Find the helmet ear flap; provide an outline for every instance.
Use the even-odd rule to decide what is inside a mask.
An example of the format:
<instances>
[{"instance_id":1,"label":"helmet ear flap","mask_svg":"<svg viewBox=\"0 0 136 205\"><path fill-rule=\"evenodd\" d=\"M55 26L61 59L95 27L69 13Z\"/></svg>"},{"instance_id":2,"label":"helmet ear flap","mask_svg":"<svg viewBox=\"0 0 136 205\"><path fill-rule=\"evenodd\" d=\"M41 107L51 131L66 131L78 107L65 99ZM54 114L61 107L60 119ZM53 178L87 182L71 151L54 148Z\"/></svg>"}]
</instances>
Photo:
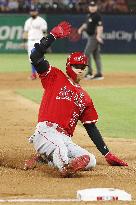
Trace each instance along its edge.
<instances>
[{"instance_id":1,"label":"helmet ear flap","mask_svg":"<svg viewBox=\"0 0 136 205\"><path fill-rule=\"evenodd\" d=\"M69 63L66 63L66 72L69 77L75 82L76 82L77 78L77 74L75 73L70 65L70 61Z\"/></svg>"},{"instance_id":2,"label":"helmet ear flap","mask_svg":"<svg viewBox=\"0 0 136 205\"><path fill-rule=\"evenodd\" d=\"M70 65L70 61L69 63L67 59L66 66L66 67Z\"/></svg>"}]
</instances>

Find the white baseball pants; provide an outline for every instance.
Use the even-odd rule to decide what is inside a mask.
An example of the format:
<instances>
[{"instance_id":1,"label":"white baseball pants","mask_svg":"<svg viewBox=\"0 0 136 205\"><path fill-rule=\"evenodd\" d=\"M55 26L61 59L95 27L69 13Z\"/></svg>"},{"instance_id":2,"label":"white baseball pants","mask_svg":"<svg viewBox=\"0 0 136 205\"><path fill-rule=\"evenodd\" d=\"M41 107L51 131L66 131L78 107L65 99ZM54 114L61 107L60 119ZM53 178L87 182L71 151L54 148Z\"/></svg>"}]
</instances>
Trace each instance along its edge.
<instances>
[{"instance_id":1,"label":"white baseball pants","mask_svg":"<svg viewBox=\"0 0 136 205\"><path fill-rule=\"evenodd\" d=\"M90 153L85 149L82 148L76 144L72 141L71 137L57 131L56 129L58 125L54 123L52 127L47 126L45 122L39 122L36 127L35 133L32 135L34 147L37 152L41 154L45 154L48 156L51 154L53 158L53 162L54 166L60 170L62 169L64 165L69 163L73 158L78 157L84 155L89 155L90 159L90 161L86 167L86 170L88 170L96 166L96 160L94 155Z\"/></svg>"}]
</instances>

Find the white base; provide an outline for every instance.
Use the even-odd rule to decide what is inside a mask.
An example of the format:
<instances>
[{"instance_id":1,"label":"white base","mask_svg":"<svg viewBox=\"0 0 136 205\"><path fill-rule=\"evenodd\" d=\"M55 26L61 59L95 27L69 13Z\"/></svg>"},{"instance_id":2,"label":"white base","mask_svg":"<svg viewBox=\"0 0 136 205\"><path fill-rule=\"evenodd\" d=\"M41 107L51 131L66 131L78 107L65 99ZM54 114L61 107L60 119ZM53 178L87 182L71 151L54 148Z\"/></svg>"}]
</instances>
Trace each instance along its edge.
<instances>
[{"instance_id":1,"label":"white base","mask_svg":"<svg viewBox=\"0 0 136 205\"><path fill-rule=\"evenodd\" d=\"M123 190L111 188L93 188L89 189L79 190L77 192L77 199L83 201L104 201L111 200L115 201L113 200L131 201L131 194L129 194Z\"/></svg>"}]
</instances>

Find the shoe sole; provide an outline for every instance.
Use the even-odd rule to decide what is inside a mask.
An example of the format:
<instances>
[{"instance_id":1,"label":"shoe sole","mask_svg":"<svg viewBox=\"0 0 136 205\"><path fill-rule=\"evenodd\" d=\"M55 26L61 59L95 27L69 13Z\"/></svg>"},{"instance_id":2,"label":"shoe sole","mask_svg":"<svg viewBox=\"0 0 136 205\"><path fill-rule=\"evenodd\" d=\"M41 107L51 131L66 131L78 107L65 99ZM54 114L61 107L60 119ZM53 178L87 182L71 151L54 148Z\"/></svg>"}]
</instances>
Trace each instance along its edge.
<instances>
[{"instance_id":1,"label":"shoe sole","mask_svg":"<svg viewBox=\"0 0 136 205\"><path fill-rule=\"evenodd\" d=\"M90 80L94 78L93 74L92 76L87 77L83 78L86 80Z\"/></svg>"},{"instance_id":2,"label":"shoe sole","mask_svg":"<svg viewBox=\"0 0 136 205\"><path fill-rule=\"evenodd\" d=\"M28 77L28 80L32 80L32 81L37 79L37 76L36 78Z\"/></svg>"},{"instance_id":3,"label":"shoe sole","mask_svg":"<svg viewBox=\"0 0 136 205\"><path fill-rule=\"evenodd\" d=\"M103 80L105 78L103 77L96 77L95 79L95 77L90 80Z\"/></svg>"}]
</instances>

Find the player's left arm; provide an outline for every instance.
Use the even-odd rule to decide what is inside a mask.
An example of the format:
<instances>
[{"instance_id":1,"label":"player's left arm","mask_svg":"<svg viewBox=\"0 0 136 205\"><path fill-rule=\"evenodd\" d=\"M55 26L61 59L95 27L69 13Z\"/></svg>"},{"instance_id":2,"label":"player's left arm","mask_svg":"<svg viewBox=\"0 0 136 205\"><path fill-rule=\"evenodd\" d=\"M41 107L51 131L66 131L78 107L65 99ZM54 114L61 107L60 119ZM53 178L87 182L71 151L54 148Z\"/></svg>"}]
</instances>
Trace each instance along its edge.
<instances>
[{"instance_id":1,"label":"player's left arm","mask_svg":"<svg viewBox=\"0 0 136 205\"><path fill-rule=\"evenodd\" d=\"M23 40L27 40L28 38L28 32L26 31L24 31L22 35Z\"/></svg>"},{"instance_id":2,"label":"player's left arm","mask_svg":"<svg viewBox=\"0 0 136 205\"><path fill-rule=\"evenodd\" d=\"M99 43L103 43L103 37L102 39L103 29L103 24L102 19L100 15L98 15L97 20L96 34L96 38Z\"/></svg>"},{"instance_id":3,"label":"player's left arm","mask_svg":"<svg viewBox=\"0 0 136 205\"><path fill-rule=\"evenodd\" d=\"M46 51L51 45L55 40L54 36L50 34L45 37L43 37L40 41L40 43L36 43L35 42L34 47L31 52L30 58L32 62L32 63L35 67L36 70L38 74L41 74L47 71L49 67L49 63L48 61L44 59L44 55L46 52Z\"/></svg>"},{"instance_id":4,"label":"player's left arm","mask_svg":"<svg viewBox=\"0 0 136 205\"><path fill-rule=\"evenodd\" d=\"M109 149L105 143L102 136L100 132L96 126L95 123L91 123L89 124L84 124L84 126L89 136L93 142L96 146L98 150L103 154L101 155L104 155L106 160L110 165L115 166L128 166L128 164L122 160L120 159L115 155L110 152Z\"/></svg>"},{"instance_id":5,"label":"player's left arm","mask_svg":"<svg viewBox=\"0 0 136 205\"><path fill-rule=\"evenodd\" d=\"M103 35L103 26L97 26L97 33L96 31L97 35L96 33L96 38L99 43L103 44L102 33Z\"/></svg>"},{"instance_id":6,"label":"player's left arm","mask_svg":"<svg viewBox=\"0 0 136 205\"><path fill-rule=\"evenodd\" d=\"M44 59L44 55L49 47L50 47L55 40L59 38L63 38L68 37L71 31L71 26L68 22L64 21L62 22L53 28L47 36L42 38L40 41L40 43L36 43L33 48L31 53L30 58L32 62L32 63L35 67L36 71L40 74L41 74L47 71L49 67L49 63L48 61Z\"/></svg>"}]
</instances>

